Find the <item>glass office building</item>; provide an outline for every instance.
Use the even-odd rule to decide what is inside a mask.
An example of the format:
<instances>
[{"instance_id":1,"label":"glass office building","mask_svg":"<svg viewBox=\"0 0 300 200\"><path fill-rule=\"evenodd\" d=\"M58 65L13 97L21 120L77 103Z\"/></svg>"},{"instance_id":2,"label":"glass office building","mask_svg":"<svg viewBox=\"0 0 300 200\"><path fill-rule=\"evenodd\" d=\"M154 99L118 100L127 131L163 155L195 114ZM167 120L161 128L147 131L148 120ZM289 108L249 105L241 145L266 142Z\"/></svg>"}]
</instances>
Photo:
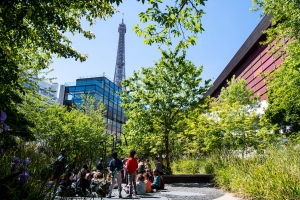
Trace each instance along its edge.
<instances>
[{"instance_id":1,"label":"glass office building","mask_svg":"<svg viewBox=\"0 0 300 200\"><path fill-rule=\"evenodd\" d=\"M107 78L103 76L104 77L82 78L76 80L76 83L66 83L64 90L64 96L63 103L64 105L79 104L81 103L81 94L89 94L95 97L98 103L99 101L103 102L105 106L106 112L104 119L108 124L106 130L106 132L115 136L119 141L122 130L122 124L124 124L126 120L123 109L120 106L121 100L117 93L117 92L121 92L121 88L120 88Z\"/></svg>"}]
</instances>

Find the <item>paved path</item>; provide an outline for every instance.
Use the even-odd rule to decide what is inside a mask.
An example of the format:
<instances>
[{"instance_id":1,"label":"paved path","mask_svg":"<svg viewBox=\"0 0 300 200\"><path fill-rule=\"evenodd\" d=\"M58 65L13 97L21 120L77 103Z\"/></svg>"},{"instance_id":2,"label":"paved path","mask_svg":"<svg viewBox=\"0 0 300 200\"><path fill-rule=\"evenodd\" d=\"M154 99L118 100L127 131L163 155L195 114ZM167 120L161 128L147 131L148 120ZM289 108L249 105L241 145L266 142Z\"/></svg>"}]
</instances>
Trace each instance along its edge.
<instances>
[{"instance_id":1,"label":"paved path","mask_svg":"<svg viewBox=\"0 0 300 200\"><path fill-rule=\"evenodd\" d=\"M183 184L177 183L179 184L166 184L165 188L167 189L165 190L159 191L155 193L150 193L146 195L133 197L135 198L133 199L150 200L155 200L153 199L162 200L240 200L240 199L233 196L232 194L226 193L223 191L213 187L211 184L206 184L200 183L202 184L191 183L189 184L185 183L181 183ZM119 199L118 197L118 193L117 189L114 189L112 195L113 195L111 199ZM126 197L127 194L123 191L122 190L122 194L123 198L121 199L130 199ZM99 200L102 198L85 198L88 199L92 199ZM103 198L104 200L108 200L108 198ZM75 199L83 199L81 198L72 198Z\"/></svg>"}]
</instances>

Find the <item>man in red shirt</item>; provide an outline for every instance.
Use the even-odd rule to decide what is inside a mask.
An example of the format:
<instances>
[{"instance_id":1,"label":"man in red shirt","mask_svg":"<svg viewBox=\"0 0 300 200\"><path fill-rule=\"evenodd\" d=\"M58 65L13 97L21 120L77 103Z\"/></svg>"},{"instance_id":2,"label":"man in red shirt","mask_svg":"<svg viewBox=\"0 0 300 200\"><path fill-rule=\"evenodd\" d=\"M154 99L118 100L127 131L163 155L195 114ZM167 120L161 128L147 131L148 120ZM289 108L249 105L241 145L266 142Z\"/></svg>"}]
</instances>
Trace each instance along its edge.
<instances>
[{"instance_id":1,"label":"man in red shirt","mask_svg":"<svg viewBox=\"0 0 300 200\"><path fill-rule=\"evenodd\" d=\"M138 167L138 163L136 159L134 157L136 153L136 151L135 150L131 150L130 153L130 157L127 162L126 164L126 168L128 175L128 183L130 188L129 189L129 197L132 196L132 185L134 186L134 190L136 195L136 171Z\"/></svg>"}]
</instances>

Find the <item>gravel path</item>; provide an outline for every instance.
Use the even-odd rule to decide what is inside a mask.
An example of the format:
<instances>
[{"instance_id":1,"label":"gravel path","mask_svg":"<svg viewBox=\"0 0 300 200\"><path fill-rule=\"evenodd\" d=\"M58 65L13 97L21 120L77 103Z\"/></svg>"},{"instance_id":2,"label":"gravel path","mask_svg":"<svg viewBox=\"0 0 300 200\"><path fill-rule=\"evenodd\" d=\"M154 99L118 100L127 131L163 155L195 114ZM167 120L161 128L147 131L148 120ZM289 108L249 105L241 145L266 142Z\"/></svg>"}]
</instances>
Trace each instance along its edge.
<instances>
[{"instance_id":1,"label":"gravel path","mask_svg":"<svg viewBox=\"0 0 300 200\"><path fill-rule=\"evenodd\" d=\"M233 196L232 194L226 193L219 189L215 188L212 184L198 183L179 183L175 184L165 184L165 190L161 190L153 193L147 193L147 195L140 196L139 195L129 199L153 200L153 199L162 200L241 200ZM68 200L74 199L79 200L84 199L89 200L87 199L100 200L110 200L107 198L95 198L90 197L86 198L62 198ZM112 199L118 199L118 190L114 189L112 193ZM126 198L127 194L123 191L122 192L123 199L128 199L130 198ZM58 197L54 199L62 199Z\"/></svg>"},{"instance_id":2,"label":"gravel path","mask_svg":"<svg viewBox=\"0 0 300 200\"><path fill-rule=\"evenodd\" d=\"M187 184L187 183L182 184L178 183L179 184L166 184L165 188L168 190L162 191L161 190L159 196L166 197L167 199L174 200L183 200L181 199L190 200L211 200L216 199L222 197L225 193L222 191L213 187L214 186L210 184L196 183L191 183Z\"/></svg>"}]
</instances>

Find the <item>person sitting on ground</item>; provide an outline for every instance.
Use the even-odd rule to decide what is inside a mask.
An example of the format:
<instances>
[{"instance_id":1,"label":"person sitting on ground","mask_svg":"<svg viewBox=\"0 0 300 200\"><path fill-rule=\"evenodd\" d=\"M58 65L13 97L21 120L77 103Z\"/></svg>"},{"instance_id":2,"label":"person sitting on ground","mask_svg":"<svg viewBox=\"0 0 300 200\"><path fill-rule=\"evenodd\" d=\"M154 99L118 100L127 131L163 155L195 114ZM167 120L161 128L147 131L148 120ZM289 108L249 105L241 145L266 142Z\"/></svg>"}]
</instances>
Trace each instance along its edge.
<instances>
[{"instance_id":1,"label":"person sitting on ground","mask_svg":"<svg viewBox=\"0 0 300 200\"><path fill-rule=\"evenodd\" d=\"M144 176L141 174L139 174L138 177L138 181L136 187L136 193L139 195L144 195L146 192L146 186L144 182Z\"/></svg>"},{"instance_id":2,"label":"person sitting on ground","mask_svg":"<svg viewBox=\"0 0 300 200\"><path fill-rule=\"evenodd\" d=\"M79 170L76 166L74 170L74 175L72 180L74 181L72 182L77 182L79 171Z\"/></svg>"},{"instance_id":3,"label":"person sitting on ground","mask_svg":"<svg viewBox=\"0 0 300 200\"><path fill-rule=\"evenodd\" d=\"M74 174L72 172L68 172L68 174L63 176L67 178L66 179L64 178L59 182L59 186L57 190L56 195L64 197L71 197L75 196L75 188L72 187L73 179Z\"/></svg>"},{"instance_id":4,"label":"person sitting on ground","mask_svg":"<svg viewBox=\"0 0 300 200\"><path fill-rule=\"evenodd\" d=\"M143 158L140 158L138 162L138 174L141 174L145 172L145 168L143 160Z\"/></svg>"},{"instance_id":5,"label":"person sitting on ground","mask_svg":"<svg viewBox=\"0 0 300 200\"><path fill-rule=\"evenodd\" d=\"M145 173L144 176L145 177L144 181L146 188L146 192L149 193L151 192L151 186L152 182L150 180L150 175L147 173Z\"/></svg>"},{"instance_id":6,"label":"person sitting on ground","mask_svg":"<svg viewBox=\"0 0 300 200\"><path fill-rule=\"evenodd\" d=\"M149 159L146 159L145 168L145 170L150 170L151 172L151 167Z\"/></svg>"},{"instance_id":7,"label":"person sitting on ground","mask_svg":"<svg viewBox=\"0 0 300 200\"><path fill-rule=\"evenodd\" d=\"M86 174L86 178L89 182L90 186L91 184L94 173L92 172L93 173L88 173Z\"/></svg>"},{"instance_id":8,"label":"person sitting on ground","mask_svg":"<svg viewBox=\"0 0 300 200\"><path fill-rule=\"evenodd\" d=\"M154 180L153 172L147 169L146 172L149 176L149 180L150 180L152 184Z\"/></svg>"},{"instance_id":9,"label":"person sitting on ground","mask_svg":"<svg viewBox=\"0 0 300 200\"><path fill-rule=\"evenodd\" d=\"M156 190L160 189L160 185L161 187L160 182L160 177L159 172L156 168L154 171L154 181L151 185L152 190L153 189L157 189Z\"/></svg>"},{"instance_id":10,"label":"person sitting on ground","mask_svg":"<svg viewBox=\"0 0 300 200\"><path fill-rule=\"evenodd\" d=\"M78 174L78 177L76 185L76 190L79 196L88 196L89 194L90 184L88 180L87 181L86 176L87 172L86 169L82 168Z\"/></svg>"},{"instance_id":11,"label":"person sitting on ground","mask_svg":"<svg viewBox=\"0 0 300 200\"><path fill-rule=\"evenodd\" d=\"M94 178L92 180L92 184L94 185L93 190L95 192L99 195L98 196L104 197L108 194L109 190L110 183L104 178L102 173L101 172L97 172L94 174Z\"/></svg>"},{"instance_id":12,"label":"person sitting on ground","mask_svg":"<svg viewBox=\"0 0 300 200\"><path fill-rule=\"evenodd\" d=\"M82 168L84 168L87 172L88 174L90 172L89 165L89 159L86 159L85 163L83 164Z\"/></svg>"},{"instance_id":13,"label":"person sitting on ground","mask_svg":"<svg viewBox=\"0 0 300 200\"><path fill-rule=\"evenodd\" d=\"M155 170L157 170L161 176L162 175L164 174L163 171L162 163L159 161L158 157L155 157L155 161L154 159L155 165Z\"/></svg>"}]
</instances>

